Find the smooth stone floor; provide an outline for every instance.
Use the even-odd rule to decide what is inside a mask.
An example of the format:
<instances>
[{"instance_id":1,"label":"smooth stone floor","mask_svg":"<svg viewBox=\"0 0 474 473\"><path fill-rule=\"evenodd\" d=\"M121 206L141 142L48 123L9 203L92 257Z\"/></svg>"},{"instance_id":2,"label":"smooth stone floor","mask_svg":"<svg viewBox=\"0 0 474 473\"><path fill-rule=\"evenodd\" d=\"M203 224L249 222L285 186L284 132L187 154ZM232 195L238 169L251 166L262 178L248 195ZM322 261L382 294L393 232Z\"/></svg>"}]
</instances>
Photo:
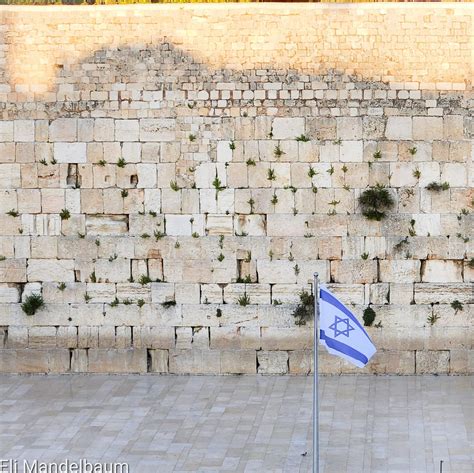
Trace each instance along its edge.
<instances>
[{"instance_id":1,"label":"smooth stone floor","mask_svg":"<svg viewBox=\"0 0 474 473\"><path fill-rule=\"evenodd\" d=\"M230 376L226 377L120 376L60 376L0 376L0 458L36 460L48 462L85 459L91 462L128 462L132 473L202 472L311 472L312 377ZM440 460L444 460L443 473L474 472L474 377L421 376L417 377L361 376L321 377L321 473L383 473L440 472Z\"/></svg>"}]
</instances>

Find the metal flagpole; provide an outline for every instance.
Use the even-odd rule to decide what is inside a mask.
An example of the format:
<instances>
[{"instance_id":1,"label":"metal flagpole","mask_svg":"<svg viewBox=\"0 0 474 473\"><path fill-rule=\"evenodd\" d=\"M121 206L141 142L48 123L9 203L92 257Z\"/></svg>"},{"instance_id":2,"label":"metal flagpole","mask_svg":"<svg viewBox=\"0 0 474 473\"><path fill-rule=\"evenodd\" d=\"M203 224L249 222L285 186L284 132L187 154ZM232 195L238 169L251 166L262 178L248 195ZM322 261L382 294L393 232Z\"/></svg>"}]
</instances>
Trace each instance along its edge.
<instances>
[{"instance_id":1,"label":"metal flagpole","mask_svg":"<svg viewBox=\"0 0 474 473\"><path fill-rule=\"evenodd\" d=\"M319 473L319 395L319 388L318 355L318 344L319 336L318 338L319 300L319 282L318 273L314 273L314 329L313 352L314 361L313 374L313 473Z\"/></svg>"}]
</instances>

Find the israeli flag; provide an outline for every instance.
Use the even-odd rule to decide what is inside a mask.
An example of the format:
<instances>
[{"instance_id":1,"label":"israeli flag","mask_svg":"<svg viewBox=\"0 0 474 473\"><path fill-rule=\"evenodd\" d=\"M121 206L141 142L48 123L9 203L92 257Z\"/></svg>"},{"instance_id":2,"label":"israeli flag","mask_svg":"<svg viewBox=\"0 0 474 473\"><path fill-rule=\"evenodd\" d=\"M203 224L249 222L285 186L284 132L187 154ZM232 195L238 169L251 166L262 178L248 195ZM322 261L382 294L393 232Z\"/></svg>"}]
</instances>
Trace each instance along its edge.
<instances>
[{"instance_id":1,"label":"israeli flag","mask_svg":"<svg viewBox=\"0 0 474 473\"><path fill-rule=\"evenodd\" d=\"M328 352L345 359L360 368L364 367L369 361L376 351L376 349L363 327L347 307L343 304L323 286L320 289L319 305L320 323L320 343L325 346Z\"/></svg>"}]
</instances>

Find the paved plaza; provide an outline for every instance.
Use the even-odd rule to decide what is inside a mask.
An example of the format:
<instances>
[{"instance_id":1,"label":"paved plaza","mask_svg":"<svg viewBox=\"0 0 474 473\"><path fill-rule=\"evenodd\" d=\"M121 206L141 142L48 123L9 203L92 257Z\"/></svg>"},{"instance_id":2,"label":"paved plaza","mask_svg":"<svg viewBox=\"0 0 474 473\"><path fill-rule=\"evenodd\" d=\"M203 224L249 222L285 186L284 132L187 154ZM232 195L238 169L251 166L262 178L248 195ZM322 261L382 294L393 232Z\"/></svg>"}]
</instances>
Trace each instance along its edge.
<instances>
[{"instance_id":1,"label":"paved plaza","mask_svg":"<svg viewBox=\"0 0 474 473\"><path fill-rule=\"evenodd\" d=\"M227 377L115 376L65 376L0 376L0 458L49 462L86 459L91 462L128 462L130 473L207 472L311 472L311 418L312 378L302 377L231 376ZM474 472L474 377L425 376L421 377L361 376L321 377L321 429L322 473L384 473L439 472L439 461L444 460L444 473Z\"/></svg>"}]
</instances>

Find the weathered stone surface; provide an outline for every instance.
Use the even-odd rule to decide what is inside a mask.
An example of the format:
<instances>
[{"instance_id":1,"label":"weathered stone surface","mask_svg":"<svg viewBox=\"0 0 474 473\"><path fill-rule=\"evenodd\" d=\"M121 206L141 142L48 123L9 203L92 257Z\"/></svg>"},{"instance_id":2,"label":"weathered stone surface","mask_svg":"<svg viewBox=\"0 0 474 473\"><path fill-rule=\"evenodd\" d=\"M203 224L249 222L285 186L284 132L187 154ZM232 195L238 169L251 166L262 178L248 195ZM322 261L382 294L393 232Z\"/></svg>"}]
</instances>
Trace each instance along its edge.
<instances>
[{"instance_id":1,"label":"weathered stone surface","mask_svg":"<svg viewBox=\"0 0 474 473\"><path fill-rule=\"evenodd\" d=\"M288 371L288 353L284 351L259 351L257 353L258 367L257 372L260 374L286 374Z\"/></svg>"},{"instance_id":2,"label":"weathered stone surface","mask_svg":"<svg viewBox=\"0 0 474 473\"><path fill-rule=\"evenodd\" d=\"M92 373L147 373L147 355L146 350L142 349L88 349L88 370Z\"/></svg>"}]
</instances>

